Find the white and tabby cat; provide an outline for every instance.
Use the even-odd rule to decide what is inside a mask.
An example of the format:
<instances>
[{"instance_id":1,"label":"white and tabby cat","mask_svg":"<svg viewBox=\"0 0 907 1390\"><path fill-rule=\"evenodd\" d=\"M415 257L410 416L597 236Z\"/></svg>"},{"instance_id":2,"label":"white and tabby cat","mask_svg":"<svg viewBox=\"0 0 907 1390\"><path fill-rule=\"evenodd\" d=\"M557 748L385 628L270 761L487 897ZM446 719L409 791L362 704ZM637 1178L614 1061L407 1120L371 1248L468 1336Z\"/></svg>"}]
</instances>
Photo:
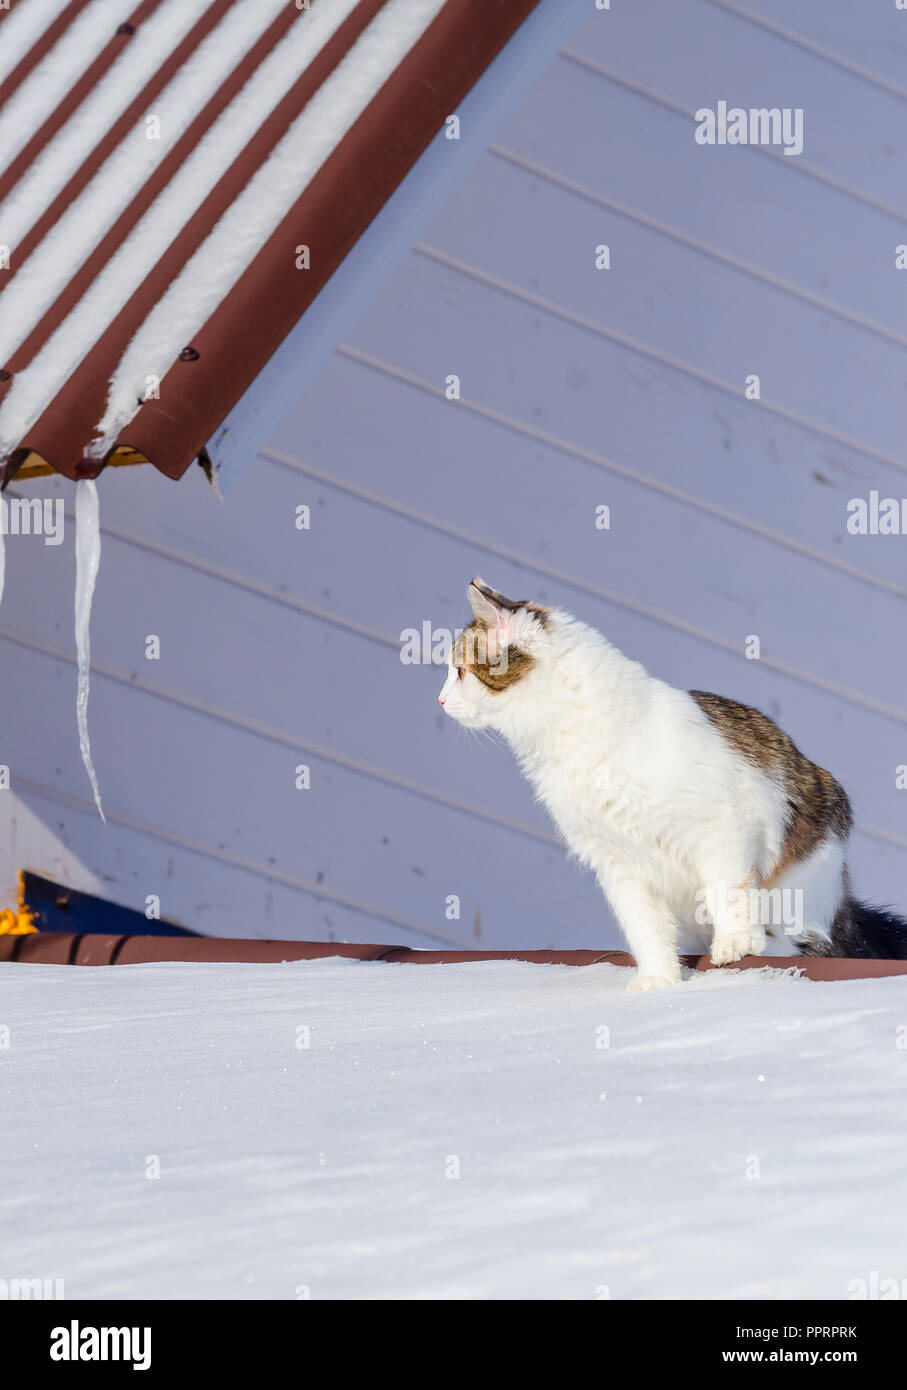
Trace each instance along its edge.
<instances>
[{"instance_id":1,"label":"white and tabby cat","mask_svg":"<svg viewBox=\"0 0 907 1390\"><path fill-rule=\"evenodd\" d=\"M714 964L727 964L749 954L907 957L907 925L891 914L859 904L850 895L844 851L852 820L848 796L831 774L807 760L770 718L742 704L703 692L678 690L651 676L598 633L563 611L507 599L477 578L467 590L475 620L452 646L449 675L438 699L447 713L466 727L494 729L505 738L574 856L594 871L618 919L639 969L628 988L642 991L679 981L678 937L709 947ZM779 904L795 904L794 916L772 910Z\"/></svg>"}]
</instances>

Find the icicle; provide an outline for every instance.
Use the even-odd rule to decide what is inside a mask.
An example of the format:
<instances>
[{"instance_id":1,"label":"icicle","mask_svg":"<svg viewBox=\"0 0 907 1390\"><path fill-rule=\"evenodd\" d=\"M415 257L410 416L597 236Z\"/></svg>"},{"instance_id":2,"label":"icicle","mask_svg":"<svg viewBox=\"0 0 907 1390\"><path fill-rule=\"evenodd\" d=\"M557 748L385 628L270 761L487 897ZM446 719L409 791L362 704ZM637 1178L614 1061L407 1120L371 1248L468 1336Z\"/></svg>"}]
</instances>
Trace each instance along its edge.
<instances>
[{"instance_id":1,"label":"icicle","mask_svg":"<svg viewBox=\"0 0 907 1390\"><path fill-rule=\"evenodd\" d=\"M93 480L81 480L76 485L75 515L76 525L75 547L76 569L75 606L75 632L78 666L77 699L77 720L81 755L90 780L94 800L102 820L106 822L96 775L91 756L87 719L90 676L90 645L89 630L92 601L100 558L99 500L96 486Z\"/></svg>"}]
</instances>

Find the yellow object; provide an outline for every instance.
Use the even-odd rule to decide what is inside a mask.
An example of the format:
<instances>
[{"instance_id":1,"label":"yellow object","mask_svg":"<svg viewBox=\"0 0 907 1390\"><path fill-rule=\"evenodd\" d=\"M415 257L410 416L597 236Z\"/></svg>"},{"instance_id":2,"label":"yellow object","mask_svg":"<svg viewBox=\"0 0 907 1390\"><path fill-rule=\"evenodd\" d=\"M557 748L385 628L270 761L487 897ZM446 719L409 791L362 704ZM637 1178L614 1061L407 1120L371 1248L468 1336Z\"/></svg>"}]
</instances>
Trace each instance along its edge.
<instances>
[{"instance_id":1,"label":"yellow object","mask_svg":"<svg viewBox=\"0 0 907 1390\"><path fill-rule=\"evenodd\" d=\"M16 483L32 478L51 474L56 470L40 455L31 450L15 473ZM125 446L119 446L108 461L112 466L135 465L148 462L146 456ZM0 10L7 7L0 3Z\"/></svg>"},{"instance_id":2,"label":"yellow object","mask_svg":"<svg viewBox=\"0 0 907 1390\"><path fill-rule=\"evenodd\" d=\"M24 875L20 872L18 876L18 907L16 912L6 908L0 912L0 935L21 935L37 932L37 928L34 923L34 915L25 902L25 892Z\"/></svg>"}]
</instances>

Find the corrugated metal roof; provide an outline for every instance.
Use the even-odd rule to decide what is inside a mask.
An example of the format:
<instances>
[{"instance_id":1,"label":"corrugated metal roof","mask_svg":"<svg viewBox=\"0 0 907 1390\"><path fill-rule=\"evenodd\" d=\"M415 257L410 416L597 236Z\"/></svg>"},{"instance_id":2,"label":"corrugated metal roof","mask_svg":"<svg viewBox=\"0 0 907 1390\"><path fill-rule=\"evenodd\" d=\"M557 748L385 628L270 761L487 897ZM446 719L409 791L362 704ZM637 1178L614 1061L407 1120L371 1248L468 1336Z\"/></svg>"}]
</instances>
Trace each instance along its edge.
<instances>
[{"instance_id":1,"label":"corrugated metal roof","mask_svg":"<svg viewBox=\"0 0 907 1390\"><path fill-rule=\"evenodd\" d=\"M0 13L0 454L5 484L21 468L50 466L72 478L96 476L107 462L149 461L170 477L180 477L483 71L538 0L142 0L15 1Z\"/></svg>"}]
</instances>

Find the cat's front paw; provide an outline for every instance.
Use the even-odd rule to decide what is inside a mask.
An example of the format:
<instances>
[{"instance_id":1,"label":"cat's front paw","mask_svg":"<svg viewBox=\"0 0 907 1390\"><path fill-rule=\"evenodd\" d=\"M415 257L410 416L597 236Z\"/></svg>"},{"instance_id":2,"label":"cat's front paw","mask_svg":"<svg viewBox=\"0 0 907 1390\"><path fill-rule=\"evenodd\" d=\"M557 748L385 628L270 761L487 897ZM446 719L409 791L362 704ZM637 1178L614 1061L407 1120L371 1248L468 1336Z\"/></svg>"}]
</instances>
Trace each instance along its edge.
<instances>
[{"instance_id":1,"label":"cat's front paw","mask_svg":"<svg viewBox=\"0 0 907 1390\"><path fill-rule=\"evenodd\" d=\"M764 931L760 928L754 927L741 930L716 938L712 945L711 954L712 963L719 966L728 964L748 955L761 956L765 950L766 940Z\"/></svg>"},{"instance_id":2,"label":"cat's front paw","mask_svg":"<svg viewBox=\"0 0 907 1390\"><path fill-rule=\"evenodd\" d=\"M681 978L679 974L668 976L655 975L638 972L631 979L626 987L626 992L630 993L663 988L679 983Z\"/></svg>"}]
</instances>

